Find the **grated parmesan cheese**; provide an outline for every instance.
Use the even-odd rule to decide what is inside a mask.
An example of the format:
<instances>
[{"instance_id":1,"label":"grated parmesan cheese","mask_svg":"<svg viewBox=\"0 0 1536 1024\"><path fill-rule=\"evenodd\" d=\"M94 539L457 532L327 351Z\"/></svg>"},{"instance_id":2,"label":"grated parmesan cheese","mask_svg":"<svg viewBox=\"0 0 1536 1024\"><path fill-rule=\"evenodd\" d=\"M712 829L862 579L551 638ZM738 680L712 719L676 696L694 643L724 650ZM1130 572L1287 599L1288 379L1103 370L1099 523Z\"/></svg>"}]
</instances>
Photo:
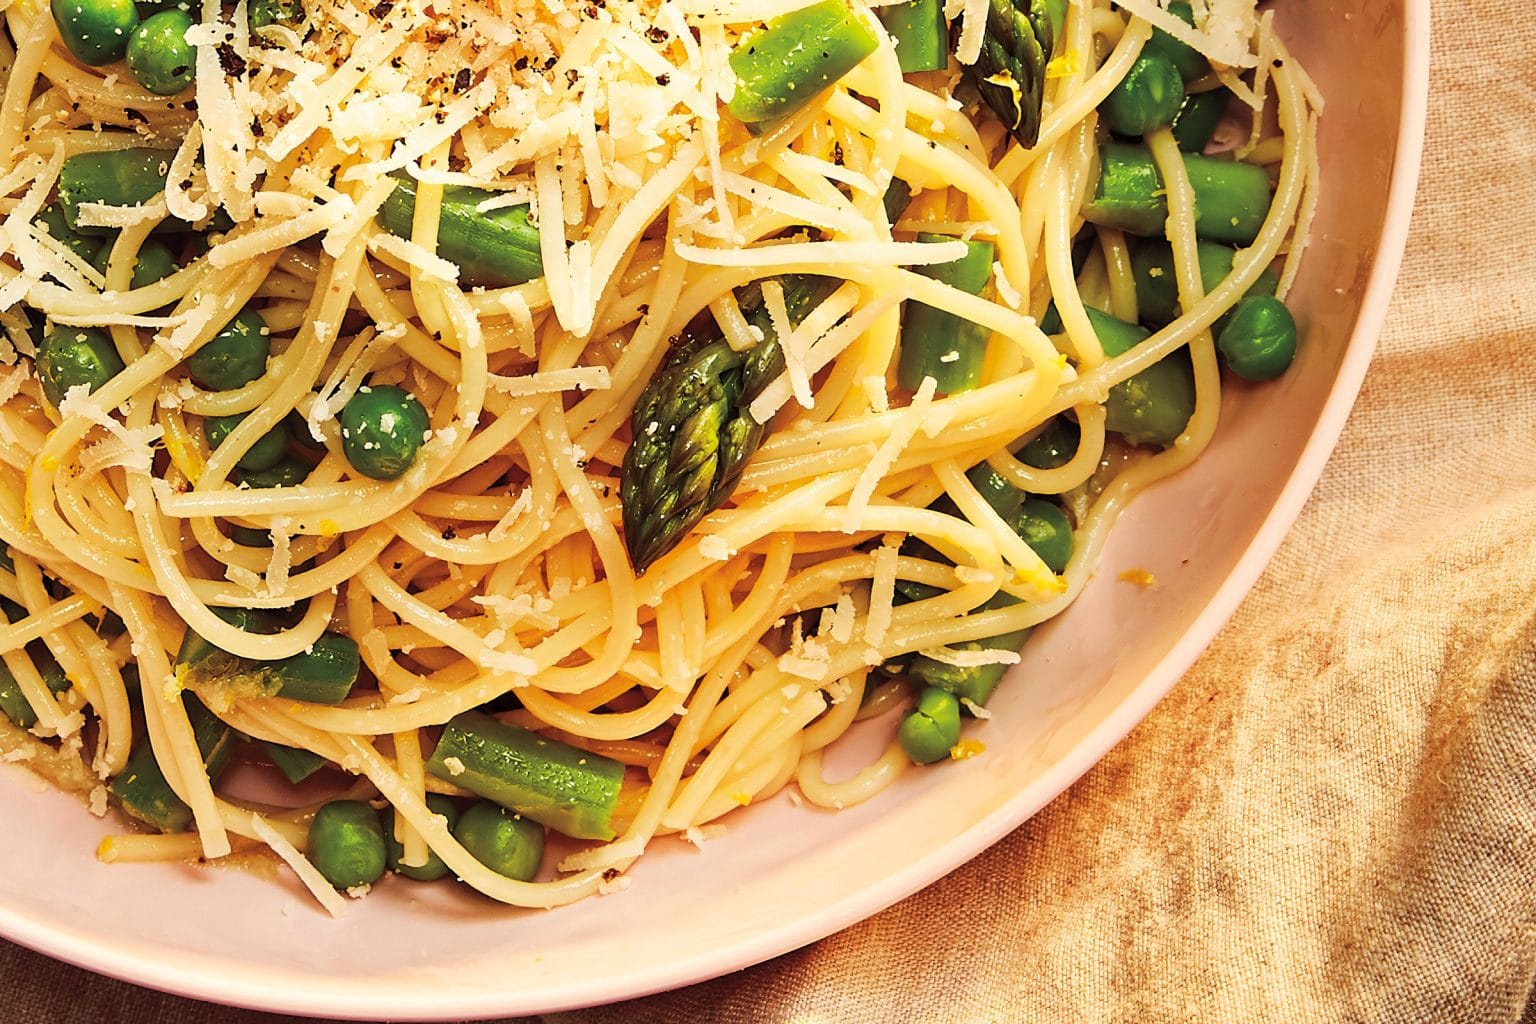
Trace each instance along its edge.
<instances>
[{"instance_id":1,"label":"grated parmesan cheese","mask_svg":"<svg viewBox=\"0 0 1536 1024\"><path fill-rule=\"evenodd\" d=\"M346 900L334 889L315 866L292 844L258 814L251 814L252 832L272 849L274 853L290 867L316 899L333 917L341 917L347 913L348 907Z\"/></svg>"}]
</instances>

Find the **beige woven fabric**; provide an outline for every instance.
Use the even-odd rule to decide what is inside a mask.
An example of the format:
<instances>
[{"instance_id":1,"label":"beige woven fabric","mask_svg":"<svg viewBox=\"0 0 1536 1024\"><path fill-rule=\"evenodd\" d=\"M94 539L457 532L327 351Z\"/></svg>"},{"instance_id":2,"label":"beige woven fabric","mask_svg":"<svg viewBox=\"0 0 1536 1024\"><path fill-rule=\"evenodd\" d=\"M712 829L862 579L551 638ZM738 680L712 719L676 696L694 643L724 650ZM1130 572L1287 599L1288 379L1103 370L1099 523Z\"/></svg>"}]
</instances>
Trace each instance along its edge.
<instances>
[{"instance_id":1,"label":"beige woven fabric","mask_svg":"<svg viewBox=\"0 0 1536 1024\"><path fill-rule=\"evenodd\" d=\"M642 1001L548 1018L548 1024L732 1021L870 1022L1075 1021L1224 1021L1517 1022L1536 971L1536 318L1536 247L1528 224L1536 215L1535 20L1480 0L1438 9L1429 142L1414 231L1385 339L1339 450L1278 558L1218 642L1139 729L1062 798L987 854L895 908L803 951L725 979ZM248 1022L293 1019L214 1008L137 990L0 943L0 1017L6 1024Z\"/></svg>"}]
</instances>

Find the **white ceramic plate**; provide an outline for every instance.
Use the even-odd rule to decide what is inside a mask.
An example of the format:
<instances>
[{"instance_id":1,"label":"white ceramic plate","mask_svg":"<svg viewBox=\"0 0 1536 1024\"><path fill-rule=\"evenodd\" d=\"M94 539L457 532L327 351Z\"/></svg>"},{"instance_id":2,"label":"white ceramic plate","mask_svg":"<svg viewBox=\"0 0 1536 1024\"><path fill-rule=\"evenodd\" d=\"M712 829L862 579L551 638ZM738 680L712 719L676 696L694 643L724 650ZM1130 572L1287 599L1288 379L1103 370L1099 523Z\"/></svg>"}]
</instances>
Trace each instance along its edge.
<instances>
[{"instance_id":1,"label":"white ceramic plate","mask_svg":"<svg viewBox=\"0 0 1536 1024\"><path fill-rule=\"evenodd\" d=\"M0 774L0 819L12 824L0 885L0 934L56 957L138 983L187 995L276 1011L364 1019L423 1020L523 1014L616 1000L702 980L786 952L862 919L937 879L1012 830L1090 768L1153 707L1216 634L1270 559L1323 468L1367 369L1405 243L1423 133L1428 76L1428 0L1286 0L1277 10L1283 33L1327 97L1321 137L1324 190L1310 250L1293 296L1307 335L1296 366L1277 384L1229 390L1218 439L1195 467L1141 497L1118 526L1095 581L1066 616L1038 632L977 732L987 756L906 777L891 793L838 815L791 807L783 795L730 820L729 832L703 851L666 839L634 868L629 891L550 913L509 911L451 886L387 885L339 921L329 920L291 882L178 866L103 866L92 855L108 826L13 768ZM1154 572L1160 587L1149 592L1117 581L1119 571L1133 566Z\"/></svg>"}]
</instances>

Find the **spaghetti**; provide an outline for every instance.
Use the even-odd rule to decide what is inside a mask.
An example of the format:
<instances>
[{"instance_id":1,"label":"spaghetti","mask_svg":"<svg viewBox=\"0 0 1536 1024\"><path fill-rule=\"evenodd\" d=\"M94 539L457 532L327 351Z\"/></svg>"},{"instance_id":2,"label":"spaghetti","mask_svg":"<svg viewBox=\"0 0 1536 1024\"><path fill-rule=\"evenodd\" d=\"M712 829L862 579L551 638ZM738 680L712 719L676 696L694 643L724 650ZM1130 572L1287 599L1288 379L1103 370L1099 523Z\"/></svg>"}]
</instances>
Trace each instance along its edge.
<instances>
[{"instance_id":1,"label":"spaghetti","mask_svg":"<svg viewBox=\"0 0 1536 1024\"><path fill-rule=\"evenodd\" d=\"M164 834L111 837L103 859L218 858L255 845L275 849L333 910L344 905L305 858L318 803L273 808L217 789L207 730L261 762L294 753L338 768L353 800L373 800L407 868L439 860L473 888L516 906L552 907L607 889L658 835L692 831L792 784L815 805L840 808L875 796L913 763L900 743L846 782L824 779L820 755L855 723L907 704L912 658L964 672L1017 659L990 639L1017 636L1065 608L1088 581L1108 530L1135 492L1195 460L1217 427L1221 380L1213 328L1281 259L1288 288L1313 204L1318 97L1269 24L1241 0L1201 2L1194 26L1149 1L1072 3L1055 32L1032 146L983 105L963 64L907 75L876 9L854 0L847 14L879 44L793 110L749 127L733 116L750 82L732 70L742 40L811 6L800 0L325 1L286 11L205 1L187 23L195 93L150 94L118 64L84 66L45 9L12 0L0 118L0 323L8 340L0 382L0 537L8 547L0 653L15 693L0 747L68 787L146 819L126 778L161 777L179 817ZM1188 92L1232 89L1231 160L1270 172L1261 223L1215 281L1204 276L1194 173L1167 126L1146 131L1144 150L1162 182L1176 314L1131 346L1111 345L1099 319L1140 320L1133 238L1106 223L1083 231L1105 150L1098 112L1155 37L1154 26L1210 58ZM469 798L471 772L438 749L444 725L478 711L620 768L609 841L579 849L531 881L500 873L469 849L428 797ZM771 341L783 361L730 415L761 435L727 490L642 566L620 502L636 407L692 330L742 359ZM975 386L903 385L897 370L918 307L980 334ZM1142 373L1187 358L1193 408L1164 445L1135 444L1108 397ZM401 393L427 417L401 467L383 469L356 447L347 416L366 395ZM47 226L83 156L153 152L154 196L77 200L63 228ZM1064 517L1071 559L1054 566L977 485L976 466ZM517 213L538 236L526 281L451 255L453 232L486 231ZM271 674L334 643L353 646L362 671L340 694L307 699ZM101 332L103 379L50 394L44 348L55 331ZM250 377L219 378L212 354L247 309L264 346ZM981 59L987 3L950 4L962 58ZM985 243L984 287L964 288L945 276L974 243ZM1066 425L1077 440L1058 460L1029 460L1021 449ZM276 445L291 479L252 469L261 444ZM155 281L133 281L156 246L175 259ZM802 310L793 310L795 280L826 282ZM96 261L68 245L71 229L102 242ZM186 652L200 642L225 668L201 672ZM894 180L911 190L910 204L887 208Z\"/></svg>"}]
</instances>

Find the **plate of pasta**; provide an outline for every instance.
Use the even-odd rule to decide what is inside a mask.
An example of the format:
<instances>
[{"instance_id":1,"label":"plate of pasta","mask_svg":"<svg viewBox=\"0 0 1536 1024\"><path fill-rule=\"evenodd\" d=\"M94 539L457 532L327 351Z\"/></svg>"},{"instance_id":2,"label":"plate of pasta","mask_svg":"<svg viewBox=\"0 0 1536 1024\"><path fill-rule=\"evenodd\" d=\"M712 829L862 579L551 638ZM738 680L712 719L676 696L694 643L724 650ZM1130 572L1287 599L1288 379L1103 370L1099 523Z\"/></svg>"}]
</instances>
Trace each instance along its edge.
<instances>
[{"instance_id":1,"label":"plate of pasta","mask_svg":"<svg viewBox=\"0 0 1536 1024\"><path fill-rule=\"evenodd\" d=\"M1095 763L1173 685L1256 580L1317 478L1363 378L1407 234L1427 90L1427 4L1324 0L789 0L5 0L0 9L0 813L19 826L0 893L0 935L102 972L205 999L336 1018L442 1019L538 1012L642 994L720 974L815 940L928 884L1015 827Z\"/></svg>"}]
</instances>

